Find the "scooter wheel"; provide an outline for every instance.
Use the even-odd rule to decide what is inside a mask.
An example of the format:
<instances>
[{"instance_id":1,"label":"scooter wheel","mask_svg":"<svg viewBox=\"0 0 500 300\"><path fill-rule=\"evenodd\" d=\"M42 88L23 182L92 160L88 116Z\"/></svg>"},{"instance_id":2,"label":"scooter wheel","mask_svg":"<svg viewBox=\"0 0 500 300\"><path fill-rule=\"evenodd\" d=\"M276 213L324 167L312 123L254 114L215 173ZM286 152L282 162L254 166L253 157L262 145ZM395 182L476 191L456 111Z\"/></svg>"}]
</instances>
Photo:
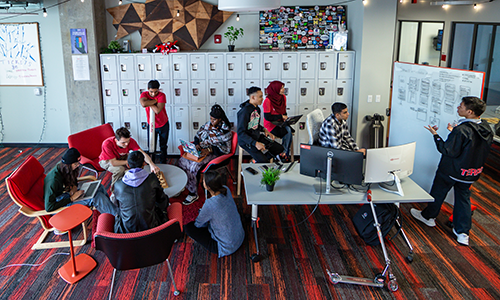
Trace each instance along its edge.
<instances>
[{"instance_id":1,"label":"scooter wheel","mask_svg":"<svg viewBox=\"0 0 500 300\"><path fill-rule=\"evenodd\" d=\"M388 283L388 289L392 291L393 292L397 291L399 287L396 281L397 280L390 280Z\"/></svg>"},{"instance_id":2,"label":"scooter wheel","mask_svg":"<svg viewBox=\"0 0 500 300\"><path fill-rule=\"evenodd\" d=\"M262 258L261 255L254 253L253 255L252 253L251 259L253 263L256 263L262 260L260 259Z\"/></svg>"},{"instance_id":3,"label":"scooter wheel","mask_svg":"<svg viewBox=\"0 0 500 300\"><path fill-rule=\"evenodd\" d=\"M375 283L384 284L386 279L385 276L380 273L379 273L375 275L374 281Z\"/></svg>"}]
</instances>

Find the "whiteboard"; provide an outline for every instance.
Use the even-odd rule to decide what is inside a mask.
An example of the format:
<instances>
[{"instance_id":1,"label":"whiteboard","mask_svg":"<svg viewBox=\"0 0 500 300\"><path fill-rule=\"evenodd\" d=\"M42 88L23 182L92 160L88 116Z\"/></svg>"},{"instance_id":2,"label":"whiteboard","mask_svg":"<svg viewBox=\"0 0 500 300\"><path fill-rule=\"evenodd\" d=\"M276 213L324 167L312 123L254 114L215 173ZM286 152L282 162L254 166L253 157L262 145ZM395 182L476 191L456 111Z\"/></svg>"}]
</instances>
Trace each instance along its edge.
<instances>
[{"instance_id":1,"label":"whiteboard","mask_svg":"<svg viewBox=\"0 0 500 300\"><path fill-rule=\"evenodd\" d=\"M434 177L441 155L437 150L432 134L424 126L424 125L439 126L438 133L445 141L449 133L447 125L458 121L457 108L460 104L463 96L471 96L482 97L484 78L484 73L480 72L395 62L394 64L392 98L389 137L389 146L394 146L416 141L416 148L414 168L413 173L410 177L425 190L430 191Z\"/></svg>"},{"instance_id":2,"label":"whiteboard","mask_svg":"<svg viewBox=\"0 0 500 300\"><path fill-rule=\"evenodd\" d=\"M11 23L7 24L0 24L0 86L43 86L43 82L39 38L38 23Z\"/></svg>"}]
</instances>

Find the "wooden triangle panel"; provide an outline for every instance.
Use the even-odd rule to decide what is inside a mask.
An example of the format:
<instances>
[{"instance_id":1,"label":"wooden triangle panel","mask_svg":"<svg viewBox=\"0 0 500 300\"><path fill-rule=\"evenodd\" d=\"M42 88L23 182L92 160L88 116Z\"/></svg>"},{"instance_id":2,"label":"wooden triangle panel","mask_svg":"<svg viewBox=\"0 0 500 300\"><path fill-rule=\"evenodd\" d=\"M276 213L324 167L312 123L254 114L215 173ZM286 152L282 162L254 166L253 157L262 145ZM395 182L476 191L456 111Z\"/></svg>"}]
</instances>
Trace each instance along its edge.
<instances>
[{"instance_id":1,"label":"wooden triangle panel","mask_svg":"<svg viewBox=\"0 0 500 300\"><path fill-rule=\"evenodd\" d=\"M198 40L197 22L193 19L194 20L186 24L186 26L185 26L188 32L191 37L197 48L199 48L199 46L197 42Z\"/></svg>"},{"instance_id":2,"label":"wooden triangle panel","mask_svg":"<svg viewBox=\"0 0 500 300\"><path fill-rule=\"evenodd\" d=\"M113 18L113 22L120 23L122 22L123 17L127 11L131 4L127 4L129 5L124 5L111 8L107 9L107 11L111 14Z\"/></svg>"},{"instance_id":3,"label":"wooden triangle panel","mask_svg":"<svg viewBox=\"0 0 500 300\"><path fill-rule=\"evenodd\" d=\"M195 44L193 40L186 27L183 27L174 33L174 39L178 40L178 43L181 50L194 50L198 49Z\"/></svg>"}]
</instances>

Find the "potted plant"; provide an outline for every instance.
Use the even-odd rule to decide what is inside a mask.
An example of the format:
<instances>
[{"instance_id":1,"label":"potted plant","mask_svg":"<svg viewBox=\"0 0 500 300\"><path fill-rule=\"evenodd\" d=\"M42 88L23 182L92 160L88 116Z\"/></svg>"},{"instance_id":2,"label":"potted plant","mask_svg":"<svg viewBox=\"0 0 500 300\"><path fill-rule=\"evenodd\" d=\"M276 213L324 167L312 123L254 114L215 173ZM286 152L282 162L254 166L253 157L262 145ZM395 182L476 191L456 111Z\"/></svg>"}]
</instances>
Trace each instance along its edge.
<instances>
[{"instance_id":1,"label":"potted plant","mask_svg":"<svg viewBox=\"0 0 500 300\"><path fill-rule=\"evenodd\" d=\"M243 28L235 28L234 26L230 26L229 28L228 26L228 31L224 33L224 37L228 39L229 43L228 48L230 52L234 51L235 46L234 44L236 40L244 35Z\"/></svg>"},{"instance_id":2,"label":"potted plant","mask_svg":"<svg viewBox=\"0 0 500 300\"><path fill-rule=\"evenodd\" d=\"M109 48L113 53L122 52L123 48L122 47L119 43L119 42L114 40L110 42L108 46L108 50Z\"/></svg>"},{"instance_id":3,"label":"potted plant","mask_svg":"<svg viewBox=\"0 0 500 300\"><path fill-rule=\"evenodd\" d=\"M276 181L278 181L280 177L280 169L270 168L269 168L262 172L261 184L266 186L267 191L273 191Z\"/></svg>"}]
</instances>

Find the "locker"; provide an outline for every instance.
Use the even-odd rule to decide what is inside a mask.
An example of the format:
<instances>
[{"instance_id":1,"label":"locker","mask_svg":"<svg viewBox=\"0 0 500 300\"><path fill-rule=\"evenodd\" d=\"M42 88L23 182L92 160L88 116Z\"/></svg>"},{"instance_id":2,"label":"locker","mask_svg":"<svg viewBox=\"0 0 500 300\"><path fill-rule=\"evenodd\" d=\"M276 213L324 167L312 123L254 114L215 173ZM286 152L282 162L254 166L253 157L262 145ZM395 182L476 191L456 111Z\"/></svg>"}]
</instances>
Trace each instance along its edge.
<instances>
[{"instance_id":1,"label":"locker","mask_svg":"<svg viewBox=\"0 0 500 300\"><path fill-rule=\"evenodd\" d=\"M120 55L119 58L120 65L119 67L120 79L123 80L133 80L135 79L134 56L130 55Z\"/></svg>"},{"instance_id":2,"label":"locker","mask_svg":"<svg viewBox=\"0 0 500 300\"><path fill-rule=\"evenodd\" d=\"M120 92L121 104L126 105L135 105L139 102L139 98L140 94L136 92L135 81L121 81L121 82Z\"/></svg>"},{"instance_id":3,"label":"locker","mask_svg":"<svg viewBox=\"0 0 500 300\"><path fill-rule=\"evenodd\" d=\"M136 69L137 79L142 80L151 80L153 72L152 71L152 64L151 55L140 55L136 56Z\"/></svg>"},{"instance_id":4,"label":"locker","mask_svg":"<svg viewBox=\"0 0 500 300\"><path fill-rule=\"evenodd\" d=\"M131 106L127 105L122 107L122 121L121 126L125 127L130 130L131 135L135 140L139 137L138 133L138 129L139 125L137 113L138 110L136 105Z\"/></svg>"},{"instance_id":5,"label":"locker","mask_svg":"<svg viewBox=\"0 0 500 300\"><path fill-rule=\"evenodd\" d=\"M209 80L208 94L209 104L213 105L214 104L216 103L221 105L224 104L224 93L225 93L223 80Z\"/></svg>"},{"instance_id":6,"label":"locker","mask_svg":"<svg viewBox=\"0 0 500 300\"><path fill-rule=\"evenodd\" d=\"M117 80L117 74L118 70L116 60L116 55L101 55L101 70L102 80Z\"/></svg>"},{"instance_id":7,"label":"locker","mask_svg":"<svg viewBox=\"0 0 500 300\"><path fill-rule=\"evenodd\" d=\"M297 87L297 81L294 79L283 79L282 81L285 85L285 94L287 101L287 105L291 105L298 104L298 100Z\"/></svg>"},{"instance_id":8,"label":"locker","mask_svg":"<svg viewBox=\"0 0 500 300\"><path fill-rule=\"evenodd\" d=\"M298 66L297 57L297 53L285 53L287 54L282 54L281 69L281 78L284 79L296 79L297 77L297 70L298 72L297 64Z\"/></svg>"},{"instance_id":9,"label":"locker","mask_svg":"<svg viewBox=\"0 0 500 300\"><path fill-rule=\"evenodd\" d=\"M173 141L174 149L177 154L179 154L179 151L177 147L180 143L179 140L182 139L186 141L190 141L190 135L189 112L187 106L176 106L172 109L174 110L173 120L170 124L170 135L174 138Z\"/></svg>"},{"instance_id":10,"label":"locker","mask_svg":"<svg viewBox=\"0 0 500 300\"><path fill-rule=\"evenodd\" d=\"M247 99L243 96L242 84L241 80L229 80L227 81L226 94L227 104L231 105L232 104L238 104L244 101L243 99Z\"/></svg>"},{"instance_id":11,"label":"locker","mask_svg":"<svg viewBox=\"0 0 500 300\"><path fill-rule=\"evenodd\" d=\"M149 80L141 80L139 81L138 82L138 91L139 97L144 91L148 91L148 88L147 88ZM160 90L164 89L163 88L161 81L160 84Z\"/></svg>"},{"instance_id":12,"label":"locker","mask_svg":"<svg viewBox=\"0 0 500 300\"><path fill-rule=\"evenodd\" d=\"M203 54L191 54L190 57L190 69L191 79L205 79L206 77L206 62L205 55Z\"/></svg>"},{"instance_id":13,"label":"locker","mask_svg":"<svg viewBox=\"0 0 500 300\"><path fill-rule=\"evenodd\" d=\"M173 154L180 154L180 153L177 147L180 143L175 142L174 133L174 125L175 127L173 112L173 106L166 106L165 108L167 112L167 115L169 119L169 138L167 143L168 149L168 153ZM157 151L160 151L159 145L157 145Z\"/></svg>"},{"instance_id":14,"label":"locker","mask_svg":"<svg viewBox=\"0 0 500 300\"><path fill-rule=\"evenodd\" d=\"M253 79L251 80L245 80L244 89L244 94L242 99L248 99L248 89L253 86L260 87L264 93L264 90L261 85L261 81L258 79ZM240 101L243 102L244 100Z\"/></svg>"},{"instance_id":15,"label":"locker","mask_svg":"<svg viewBox=\"0 0 500 300\"><path fill-rule=\"evenodd\" d=\"M299 71L299 75L301 79L312 79L316 78L316 54L314 53L301 53L300 56Z\"/></svg>"},{"instance_id":16,"label":"locker","mask_svg":"<svg viewBox=\"0 0 500 300\"><path fill-rule=\"evenodd\" d=\"M319 55L318 70L318 78L322 79L325 78L335 78L336 72L336 64L337 54L335 53L329 52L331 53L320 53Z\"/></svg>"},{"instance_id":17,"label":"locker","mask_svg":"<svg viewBox=\"0 0 500 300\"><path fill-rule=\"evenodd\" d=\"M304 104L315 103L316 95L317 94L315 88L315 81L313 80L300 80L299 83L299 91L298 89L299 97L299 104Z\"/></svg>"},{"instance_id":18,"label":"locker","mask_svg":"<svg viewBox=\"0 0 500 300\"><path fill-rule=\"evenodd\" d=\"M335 99L334 94L334 80L332 79L319 79L318 81L317 94L318 104L332 104L334 99Z\"/></svg>"},{"instance_id":19,"label":"locker","mask_svg":"<svg viewBox=\"0 0 500 300\"><path fill-rule=\"evenodd\" d=\"M138 116L139 122L137 132L138 130L138 134L137 138L135 138L139 145L141 149L145 151L149 151L148 136L148 129L147 116L144 108L142 107L138 107Z\"/></svg>"},{"instance_id":20,"label":"locker","mask_svg":"<svg viewBox=\"0 0 500 300\"><path fill-rule=\"evenodd\" d=\"M232 125L232 130L236 132L237 130L237 114L240 109L239 105L228 105L225 109L226 115Z\"/></svg>"},{"instance_id":21,"label":"locker","mask_svg":"<svg viewBox=\"0 0 500 300\"><path fill-rule=\"evenodd\" d=\"M279 80L280 78L280 55L276 53L265 53L263 56L263 62L262 66L263 70L263 77L264 79L268 79ZM288 69L291 66L287 66Z\"/></svg>"},{"instance_id":22,"label":"locker","mask_svg":"<svg viewBox=\"0 0 500 300\"><path fill-rule=\"evenodd\" d=\"M176 104L188 104L189 95L188 88L188 84L187 80L174 80L173 85L173 91L172 89L173 94L172 99L173 97L173 103Z\"/></svg>"},{"instance_id":23,"label":"locker","mask_svg":"<svg viewBox=\"0 0 500 300\"><path fill-rule=\"evenodd\" d=\"M226 57L226 79L241 79L242 77L242 55L240 54L228 54Z\"/></svg>"},{"instance_id":24,"label":"locker","mask_svg":"<svg viewBox=\"0 0 500 300\"><path fill-rule=\"evenodd\" d=\"M321 110L325 119L329 117L332 113L331 106L333 103L333 102L330 104L322 104L317 106L317 108ZM349 121L350 117L348 120ZM349 110L350 112L350 109Z\"/></svg>"},{"instance_id":25,"label":"locker","mask_svg":"<svg viewBox=\"0 0 500 300\"><path fill-rule=\"evenodd\" d=\"M305 143L307 144L309 140L309 135L307 131L306 122L307 114L314 110L314 109L313 105L300 105L297 114L303 114L303 117L297 123L295 127L296 131L295 133L296 137L293 142L298 144L298 148L293 149L298 151L294 154L299 156L300 152L300 145L301 143Z\"/></svg>"},{"instance_id":26,"label":"locker","mask_svg":"<svg viewBox=\"0 0 500 300\"><path fill-rule=\"evenodd\" d=\"M197 105L201 104L205 104L206 102L207 97L206 82L205 80L191 80L191 86L190 91L191 103Z\"/></svg>"},{"instance_id":27,"label":"locker","mask_svg":"<svg viewBox=\"0 0 500 300\"><path fill-rule=\"evenodd\" d=\"M354 65L354 52L340 52L338 54L337 75L337 79L352 79L353 77Z\"/></svg>"},{"instance_id":28,"label":"locker","mask_svg":"<svg viewBox=\"0 0 500 300\"><path fill-rule=\"evenodd\" d=\"M188 77L188 65L187 54L172 54L172 61L173 79L187 79Z\"/></svg>"},{"instance_id":29,"label":"locker","mask_svg":"<svg viewBox=\"0 0 500 300\"><path fill-rule=\"evenodd\" d=\"M105 105L118 105L119 103L118 88L118 82L116 81L104 81L102 86L103 90L103 101Z\"/></svg>"},{"instance_id":30,"label":"locker","mask_svg":"<svg viewBox=\"0 0 500 300\"><path fill-rule=\"evenodd\" d=\"M224 69L224 58L223 54L210 54L212 55L208 55L208 73L209 79L223 79Z\"/></svg>"},{"instance_id":31,"label":"locker","mask_svg":"<svg viewBox=\"0 0 500 300\"><path fill-rule=\"evenodd\" d=\"M287 103L287 115L290 117L297 115L298 115L298 107L294 105L288 105ZM293 136L293 150L294 154L297 153L299 145L298 145L297 141L298 135L295 133ZM290 126L297 131L299 127L298 124L299 123L295 123L297 124ZM303 116L299 121L299 122L305 120L305 116Z\"/></svg>"},{"instance_id":32,"label":"locker","mask_svg":"<svg viewBox=\"0 0 500 300\"><path fill-rule=\"evenodd\" d=\"M153 69L153 74L155 75L152 77L158 80L169 80L170 78L170 70L169 55L153 55L153 62L154 60Z\"/></svg>"},{"instance_id":33,"label":"locker","mask_svg":"<svg viewBox=\"0 0 500 300\"><path fill-rule=\"evenodd\" d=\"M172 98L172 93L171 82L167 80L158 80L160 84L160 86L159 90L164 93L165 93L167 99L167 104L171 104L173 103ZM137 96L139 100L139 96L143 93L142 92L149 90L147 88L149 80L141 80L139 81L138 82L138 89L137 94Z\"/></svg>"},{"instance_id":34,"label":"locker","mask_svg":"<svg viewBox=\"0 0 500 300\"><path fill-rule=\"evenodd\" d=\"M334 92L334 102L342 102L348 105L349 107L352 103L352 80L337 80Z\"/></svg>"},{"instance_id":35,"label":"locker","mask_svg":"<svg viewBox=\"0 0 500 300\"><path fill-rule=\"evenodd\" d=\"M265 79L263 80L262 91L264 95L264 98L266 98L267 94L267 88L271 82L275 81L275 79Z\"/></svg>"},{"instance_id":36,"label":"locker","mask_svg":"<svg viewBox=\"0 0 500 300\"><path fill-rule=\"evenodd\" d=\"M194 138L200 127L204 125L209 119L210 118L206 106L199 106L195 107L191 107L191 114L190 133L191 131L190 137L190 141L194 140Z\"/></svg>"},{"instance_id":37,"label":"locker","mask_svg":"<svg viewBox=\"0 0 500 300\"><path fill-rule=\"evenodd\" d=\"M245 79L259 79L261 74L260 61L260 54L258 53L246 53L244 57L244 73Z\"/></svg>"},{"instance_id":38,"label":"locker","mask_svg":"<svg viewBox=\"0 0 500 300\"><path fill-rule=\"evenodd\" d=\"M118 106L106 106L104 110L105 116L105 122L110 124L113 128L113 130L115 130L121 127L120 116L120 107Z\"/></svg>"}]
</instances>

